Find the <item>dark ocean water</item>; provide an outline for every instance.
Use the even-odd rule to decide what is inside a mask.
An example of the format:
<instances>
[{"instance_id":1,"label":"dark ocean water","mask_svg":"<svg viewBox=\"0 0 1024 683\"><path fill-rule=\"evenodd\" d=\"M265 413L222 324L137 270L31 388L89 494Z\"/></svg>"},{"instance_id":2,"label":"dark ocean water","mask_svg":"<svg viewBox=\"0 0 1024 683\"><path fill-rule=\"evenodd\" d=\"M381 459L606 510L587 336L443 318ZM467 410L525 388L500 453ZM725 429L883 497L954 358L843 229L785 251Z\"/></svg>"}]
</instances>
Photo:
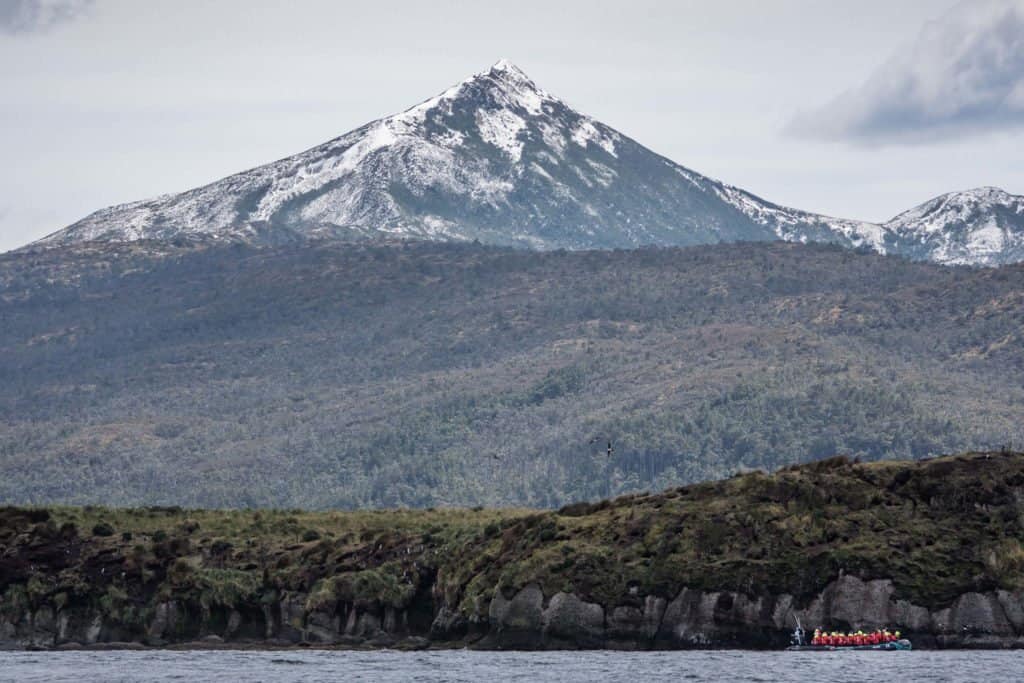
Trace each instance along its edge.
<instances>
[{"instance_id":1,"label":"dark ocean water","mask_svg":"<svg viewBox=\"0 0 1024 683\"><path fill-rule=\"evenodd\" d=\"M1024 652L878 652L804 653L729 651L630 653L601 651L589 652L480 652L463 650L407 653L384 651L177 651L83 652L0 652L0 680L25 682L42 681L208 681L227 682L370 681L556 681L560 683L589 683L595 681L705 681L833 683L864 681L899 683L906 681L1017 683L1024 681Z\"/></svg>"}]
</instances>

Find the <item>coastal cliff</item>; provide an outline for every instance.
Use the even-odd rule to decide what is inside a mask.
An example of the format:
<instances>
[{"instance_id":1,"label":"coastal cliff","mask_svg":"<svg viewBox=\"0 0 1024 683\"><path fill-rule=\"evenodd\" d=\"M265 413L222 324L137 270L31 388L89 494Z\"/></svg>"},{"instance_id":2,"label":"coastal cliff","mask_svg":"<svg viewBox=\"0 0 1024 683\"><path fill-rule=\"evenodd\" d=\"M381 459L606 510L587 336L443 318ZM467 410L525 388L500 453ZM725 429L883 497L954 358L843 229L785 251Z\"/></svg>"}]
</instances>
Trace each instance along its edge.
<instances>
[{"instance_id":1,"label":"coastal cliff","mask_svg":"<svg viewBox=\"0 0 1024 683\"><path fill-rule=\"evenodd\" d=\"M841 629L897 628L921 647L1024 647L1024 453L974 453L919 462L854 463L842 457L767 474L753 472L722 481L540 512L524 510L406 510L366 512L206 511L171 508L0 508L0 648L164 646L324 646L416 648L456 646L501 649L608 648L779 647L795 624Z\"/></svg>"}]
</instances>

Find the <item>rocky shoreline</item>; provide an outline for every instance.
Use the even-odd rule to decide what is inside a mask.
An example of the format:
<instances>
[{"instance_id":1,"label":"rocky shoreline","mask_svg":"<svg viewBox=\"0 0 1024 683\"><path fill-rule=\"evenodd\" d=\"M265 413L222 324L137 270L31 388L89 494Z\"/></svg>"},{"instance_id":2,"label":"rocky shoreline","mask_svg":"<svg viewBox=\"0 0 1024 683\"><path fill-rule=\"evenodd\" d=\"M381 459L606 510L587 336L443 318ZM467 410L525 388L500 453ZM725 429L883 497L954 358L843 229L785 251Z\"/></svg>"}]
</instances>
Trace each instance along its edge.
<instances>
[{"instance_id":1,"label":"rocky shoreline","mask_svg":"<svg viewBox=\"0 0 1024 683\"><path fill-rule=\"evenodd\" d=\"M843 629L897 628L919 648L1024 648L1024 585L1021 522L1024 517L1024 454L972 454L922 463L858 464L839 459L767 475L756 474L667 492L566 507L558 511L409 511L362 513L228 512L155 509L116 511L101 509L0 509L0 649L277 648L352 648L599 649L784 648L795 624Z\"/></svg>"},{"instance_id":2,"label":"rocky shoreline","mask_svg":"<svg viewBox=\"0 0 1024 683\"><path fill-rule=\"evenodd\" d=\"M832 583L806 607L797 608L791 595L753 597L728 591L712 592L684 589L672 599L647 595L638 606L617 606L611 609L564 592L546 599L539 586L529 585L507 598L497 590L485 613L464 617L443 606L426 630L411 626L408 611L372 605L362 609L345 603L332 610L305 611L301 606L309 597L302 594L285 595L279 603L259 609L262 618L247 620L238 608L225 615L203 614L198 622L189 622L194 607L170 600L158 605L145 633L133 641L120 625L105 622L102 614L43 607L16 620L0 620L0 649L288 649L292 648L365 649L384 648L406 650L453 648L537 650L588 649L644 650L737 648L768 649L784 647L797 618L804 624L841 624L850 629L868 629L877 624L894 624L920 648L966 648L989 649L1024 648L1024 592L965 593L944 609L932 610L895 598L891 580L864 581L847 575Z\"/></svg>"}]
</instances>

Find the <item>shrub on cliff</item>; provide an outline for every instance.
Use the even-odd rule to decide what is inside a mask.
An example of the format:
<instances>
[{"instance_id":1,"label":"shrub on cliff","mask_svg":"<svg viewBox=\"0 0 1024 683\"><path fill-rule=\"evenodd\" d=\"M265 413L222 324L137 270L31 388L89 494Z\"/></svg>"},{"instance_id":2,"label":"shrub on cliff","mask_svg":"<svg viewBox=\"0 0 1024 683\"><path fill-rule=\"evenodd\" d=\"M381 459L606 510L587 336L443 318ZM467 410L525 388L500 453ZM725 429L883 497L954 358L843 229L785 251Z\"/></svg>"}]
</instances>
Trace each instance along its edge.
<instances>
[{"instance_id":1,"label":"shrub on cliff","mask_svg":"<svg viewBox=\"0 0 1024 683\"><path fill-rule=\"evenodd\" d=\"M103 521L93 526L92 533L95 536L105 537L114 536L115 530L112 525L107 522Z\"/></svg>"}]
</instances>

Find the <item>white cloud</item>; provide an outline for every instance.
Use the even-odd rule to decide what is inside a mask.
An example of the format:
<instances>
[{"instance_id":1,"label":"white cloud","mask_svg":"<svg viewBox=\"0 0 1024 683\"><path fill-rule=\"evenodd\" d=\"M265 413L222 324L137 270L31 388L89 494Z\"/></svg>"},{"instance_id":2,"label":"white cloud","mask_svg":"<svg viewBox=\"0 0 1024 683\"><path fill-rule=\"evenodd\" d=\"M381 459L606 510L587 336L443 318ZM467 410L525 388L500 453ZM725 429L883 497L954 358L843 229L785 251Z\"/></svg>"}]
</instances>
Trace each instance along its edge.
<instances>
[{"instance_id":1,"label":"white cloud","mask_svg":"<svg viewBox=\"0 0 1024 683\"><path fill-rule=\"evenodd\" d=\"M898 52L874 72L865 83L818 109L795 116L786 129L789 133L803 137L848 141L860 144L920 143L1024 126L1024 0L973 0L961 3L943 17L926 25L915 41Z\"/></svg>"},{"instance_id":2,"label":"white cloud","mask_svg":"<svg viewBox=\"0 0 1024 683\"><path fill-rule=\"evenodd\" d=\"M94 0L0 0L0 31L12 34L39 32L81 17L91 8Z\"/></svg>"}]
</instances>

